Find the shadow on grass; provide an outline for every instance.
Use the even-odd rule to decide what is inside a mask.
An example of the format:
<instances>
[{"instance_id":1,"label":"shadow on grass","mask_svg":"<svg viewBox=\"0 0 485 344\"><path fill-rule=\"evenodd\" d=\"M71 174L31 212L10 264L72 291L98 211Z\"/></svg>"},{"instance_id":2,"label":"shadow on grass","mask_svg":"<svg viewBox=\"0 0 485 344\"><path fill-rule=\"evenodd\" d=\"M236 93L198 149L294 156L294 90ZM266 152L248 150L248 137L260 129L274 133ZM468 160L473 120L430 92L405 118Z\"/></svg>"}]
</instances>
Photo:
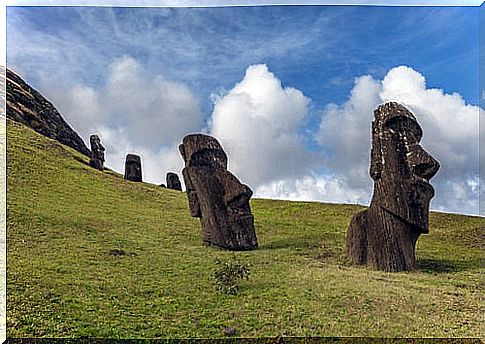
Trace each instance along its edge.
<instances>
[{"instance_id":1,"label":"shadow on grass","mask_svg":"<svg viewBox=\"0 0 485 344\"><path fill-rule=\"evenodd\" d=\"M458 261L439 259L418 259L417 262L418 269L423 272L430 273L450 273L464 271L480 267L480 260Z\"/></svg>"}]
</instances>

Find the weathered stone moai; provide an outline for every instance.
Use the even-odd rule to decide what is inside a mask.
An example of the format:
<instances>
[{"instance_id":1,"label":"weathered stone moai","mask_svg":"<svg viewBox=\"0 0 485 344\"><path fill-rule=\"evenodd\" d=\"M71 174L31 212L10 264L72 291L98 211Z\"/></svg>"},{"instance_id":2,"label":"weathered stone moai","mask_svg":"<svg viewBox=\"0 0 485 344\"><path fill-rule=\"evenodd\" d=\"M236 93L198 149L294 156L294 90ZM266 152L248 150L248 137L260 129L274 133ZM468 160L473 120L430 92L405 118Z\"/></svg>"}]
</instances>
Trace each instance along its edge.
<instances>
[{"instance_id":1,"label":"weathered stone moai","mask_svg":"<svg viewBox=\"0 0 485 344\"><path fill-rule=\"evenodd\" d=\"M202 230L202 240L205 245L214 245L231 250L251 250L257 248L258 244L254 227L254 218L251 212L249 201L252 194L251 189L242 183L231 173L227 169L227 157L218 141L213 137L201 134L193 134L185 137L179 148L185 163L185 167L182 172L186 188L191 216L200 218Z\"/></svg>"},{"instance_id":2,"label":"weathered stone moai","mask_svg":"<svg viewBox=\"0 0 485 344\"><path fill-rule=\"evenodd\" d=\"M177 174L176 173L168 172L166 176L166 187L170 189L179 190L177 191L182 191L181 183Z\"/></svg>"},{"instance_id":3,"label":"weathered stone moai","mask_svg":"<svg viewBox=\"0 0 485 344\"><path fill-rule=\"evenodd\" d=\"M128 154L126 157L125 166L125 170L124 179L127 180L137 182L142 182L142 177L141 160L140 156L132 154Z\"/></svg>"},{"instance_id":4,"label":"weathered stone moai","mask_svg":"<svg viewBox=\"0 0 485 344\"><path fill-rule=\"evenodd\" d=\"M420 146L422 130L412 113L398 103L391 102L380 106L374 111L375 119L372 124L372 140L370 174L374 182L373 196L369 208L354 215L349 226L347 236L347 254L354 263L372 266L375 270L394 271L412 270L416 268L415 251L416 241L421 234L429 232L428 222L429 204L435 192L429 181L438 171L439 163Z\"/></svg>"},{"instance_id":5,"label":"weathered stone moai","mask_svg":"<svg viewBox=\"0 0 485 344\"><path fill-rule=\"evenodd\" d=\"M90 162L89 161L90 166L101 171L104 170L104 163L105 159L104 154L105 149L102 145L100 141L100 138L96 135L91 135L90 138L91 153Z\"/></svg>"}]
</instances>

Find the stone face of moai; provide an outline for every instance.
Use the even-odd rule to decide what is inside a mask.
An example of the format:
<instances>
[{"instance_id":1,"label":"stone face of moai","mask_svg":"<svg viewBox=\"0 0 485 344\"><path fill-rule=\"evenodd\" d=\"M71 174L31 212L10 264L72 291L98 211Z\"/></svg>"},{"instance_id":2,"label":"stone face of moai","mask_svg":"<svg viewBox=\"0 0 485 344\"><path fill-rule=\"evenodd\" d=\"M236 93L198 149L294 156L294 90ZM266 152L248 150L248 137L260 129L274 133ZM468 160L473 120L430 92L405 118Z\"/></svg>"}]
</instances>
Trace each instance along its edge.
<instances>
[{"instance_id":1,"label":"stone face of moai","mask_svg":"<svg viewBox=\"0 0 485 344\"><path fill-rule=\"evenodd\" d=\"M92 167L102 171L104 168L104 163L105 159L104 154L105 149L102 145L100 141L100 138L96 135L91 135L90 137L91 155L89 164Z\"/></svg>"},{"instance_id":2,"label":"stone face of moai","mask_svg":"<svg viewBox=\"0 0 485 344\"><path fill-rule=\"evenodd\" d=\"M202 230L202 237L204 245L214 245L231 250L251 250L257 248L258 244L254 227L254 218L251 212L249 201L252 194L251 189L242 183L231 173L227 169L227 157L218 141L213 137L201 134L193 134L185 137L179 148L185 163L185 167L182 172L186 188L191 216L200 218Z\"/></svg>"},{"instance_id":3,"label":"stone face of moai","mask_svg":"<svg viewBox=\"0 0 485 344\"><path fill-rule=\"evenodd\" d=\"M166 176L166 187L170 189L179 190L177 191L182 191L181 183L177 174L176 173L168 172Z\"/></svg>"},{"instance_id":4,"label":"stone face of moai","mask_svg":"<svg viewBox=\"0 0 485 344\"><path fill-rule=\"evenodd\" d=\"M415 249L416 241L421 234L429 232L428 222L430 201L434 195L434 190L429 181L437 172L440 166L438 162L420 146L422 130L412 113L399 103L391 102L380 106L374 111L375 119L372 124L372 141L370 174L374 182L373 196L369 208L355 215L349 226L347 236L347 252L350 259L357 264L365 264L382 271L395 271L412 270L416 268Z\"/></svg>"},{"instance_id":5,"label":"stone face of moai","mask_svg":"<svg viewBox=\"0 0 485 344\"><path fill-rule=\"evenodd\" d=\"M124 179L127 180L137 182L142 182L142 177L141 160L140 156L132 154L128 154L126 157L125 166L125 170Z\"/></svg>"}]
</instances>

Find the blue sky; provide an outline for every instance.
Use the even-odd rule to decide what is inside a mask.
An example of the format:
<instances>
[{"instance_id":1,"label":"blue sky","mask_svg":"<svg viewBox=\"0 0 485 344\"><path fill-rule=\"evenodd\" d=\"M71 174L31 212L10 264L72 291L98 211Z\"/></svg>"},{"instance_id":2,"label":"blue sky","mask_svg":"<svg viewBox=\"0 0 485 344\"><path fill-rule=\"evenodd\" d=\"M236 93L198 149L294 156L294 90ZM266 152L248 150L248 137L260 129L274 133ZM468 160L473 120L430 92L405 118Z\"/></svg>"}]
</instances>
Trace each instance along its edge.
<instances>
[{"instance_id":1,"label":"blue sky","mask_svg":"<svg viewBox=\"0 0 485 344\"><path fill-rule=\"evenodd\" d=\"M107 66L112 60L125 54L132 56L148 69L186 83L197 93L206 113L211 111L209 95L217 88L229 88L240 79L248 65L265 62L283 83L300 89L318 105L343 101L353 84L353 78L358 75L369 74L381 78L392 67L403 64L411 66L424 74L430 87L440 87L448 93L459 92L469 103L478 104L478 7L403 7L345 6L273 6L261 7L173 9L161 8L55 8L50 7L8 8L8 49L21 49L15 38L17 26L26 25L31 31L40 32L67 40L74 36L82 44L87 56L80 60L73 56L78 68L71 68L67 77L81 80L91 86L98 87L107 72ZM34 56L39 60L34 67L54 73L57 67L45 58ZM22 58L8 62L22 64ZM34 59L32 55L25 54L23 59ZM34 70L32 81L36 83Z\"/></svg>"},{"instance_id":2,"label":"blue sky","mask_svg":"<svg viewBox=\"0 0 485 344\"><path fill-rule=\"evenodd\" d=\"M254 101L233 103L235 109L246 109L243 113L265 116L275 122L275 131L269 126L267 136L281 138L282 142L291 142L294 166L280 166L277 161L268 166L267 179L244 170L243 165L259 168L235 157L234 169L254 187L258 196L364 203L368 201L372 186L367 171L369 142L361 142L362 150L353 160L351 149L359 149L358 145L342 151L334 130L345 130L347 120L366 125L371 117L355 112L353 108L366 109L385 99L399 97L399 83L407 83L409 90L402 100L423 116L423 127L429 126L429 143L444 159L461 166L445 167L436 178L439 192L434 203L436 209L473 213L477 213L478 196L475 185L478 172L477 150L453 148L468 138L478 136L475 132L469 133L479 101L478 45L479 7L299 6L249 6L245 7L192 8L36 7L7 7L7 63L50 99L86 141L90 132L97 131L105 134L108 145L123 141L125 150L138 150L148 156L165 161L146 169L152 182L163 182L164 169L180 171L181 165L173 150L183 133L197 131L219 133L222 143L235 153L252 136L241 137L245 142L234 142L238 130L221 119L236 95L245 94ZM447 139L444 126L430 121L440 112L448 114L438 118L443 121L456 120L461 132L451 134L449 151L441 150L439 142ZM281 108L279 114L252 90L266 87L294 112ZM147 100L146 93L155 88L162 91L151 96L153 106L138 108L131 104ZM367 127L355 129L355 137L344 136L346 140L366 139ZM108 105L106 99L115 100L133 98L125 107ZM120 156L126 152L118 149L116 160L106 162L118 170L122 169ZM374 91L366 96L376 101L368 105L359 97L370 89ZM320 193L297 193L306 187L323 189ZM154 138L152 122L159 124L160 139ZM248 159L257 151L238 151ZM454 202L447 200L452 192L461 194ZM434 104L430 101L434 96L432 89L441 90ZM341 118L342 128L328 129ZM169 114L157 117L157 107ZM87 104L92 107L92 116L86 113ZM449 108L443 109L444 99L449 102ZM351 160L359 161L359 165L353 166ZM342 154L349 158L337 161ZM122 78L130 74L131 82ZM426 82L420 87L421 75ZM459 126L464 120L469 127ZM291 95L290 89L299 92Z\"/></svg>"}]
</instances>

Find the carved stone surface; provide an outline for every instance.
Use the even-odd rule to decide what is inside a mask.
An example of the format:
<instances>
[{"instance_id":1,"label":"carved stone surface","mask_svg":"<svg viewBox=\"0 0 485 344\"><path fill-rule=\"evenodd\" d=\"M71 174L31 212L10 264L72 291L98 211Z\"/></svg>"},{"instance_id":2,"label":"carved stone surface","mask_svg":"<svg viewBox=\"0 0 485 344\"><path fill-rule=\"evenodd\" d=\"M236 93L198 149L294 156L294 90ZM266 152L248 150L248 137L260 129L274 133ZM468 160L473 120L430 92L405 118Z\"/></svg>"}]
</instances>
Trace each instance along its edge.
<instances>
[{"instance_id":1,"label":"carved stone surface","mask_svg":"<svg viewBox=\"0 0 485 344\"><path fill-rule=\"evenodd\" d=\"M104 154L105 149L102 145L100 141L100 138L96 135L91 135L90 137L91 155L90 162L90 166L97 169L102 171L104 168L104 163L105 159Z\"/></svg>"},{"instance_id":2,"label":"carved stone surface","mask_svg":"<svg viewBox=\"0 0 485 344\"><path fill-rule=\"evenodd\" d=\"M186 188L191 216L200 218L202 230L202 240L205 245L214 245L231 250L249 250L257 248L258 244L254 227L254 218L251 212L249 201L252 194L251 189L242 183L231 173L227 169L227 157L218 141L213 137L201 134L193 134L185 137L179 148L185 163L185 167L182 172Z\"/></svg>"},{"instance_id":3,"label":"carved stone surface","mask_svg":"<svg viewBox=\"0 0 485 344\"><path fill-rule=\"evenodd\" d=\"M369 208L354 215L349 226L347 236L347 254L354 263L372 266L375 269L386 271L397 271L416 269L415 247L418 237L423 233L428 233L429 202L434 195L434 189L428 182L438 171L439 163L420 146L422 130L412 113L399 103L391 102L380 106L374 111L375 119L372 124L372 141L370 174L374 182L373 196Z\"/></svg>"},{"instance_id":4,"label":"carved stone surface","mask_svg":"<svg viewBox=\"0 0 485 344\"><path fill-rule=\"evenodd\" d=\"M131 181L138 182L142 182L142 177L141 160L140 156L132 154L128 154L126 157L125 166L125 170L124 179Z\"/></svg>"},{"instance_id":5,"label":"carved stone surface","mask_svg":"<svg viewBox=\"0 0 485 344\"><path fill-rule=\"evenodd\" d=\"M177 174L176 173L168 172L166 176L166 184L167 188L177 190L182 191L181 183Z\"/></svg>"}]
</instances>

